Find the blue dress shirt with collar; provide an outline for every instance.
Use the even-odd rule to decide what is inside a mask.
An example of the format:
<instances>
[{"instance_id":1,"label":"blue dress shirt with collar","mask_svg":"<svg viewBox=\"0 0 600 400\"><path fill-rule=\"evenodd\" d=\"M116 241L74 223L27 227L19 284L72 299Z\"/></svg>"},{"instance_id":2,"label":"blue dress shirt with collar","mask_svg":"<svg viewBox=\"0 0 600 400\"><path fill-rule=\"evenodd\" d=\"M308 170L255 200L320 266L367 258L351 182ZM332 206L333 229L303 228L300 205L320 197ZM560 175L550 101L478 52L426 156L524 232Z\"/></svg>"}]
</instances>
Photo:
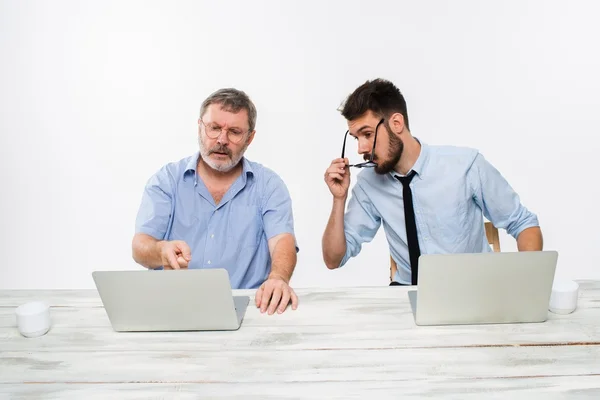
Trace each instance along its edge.
<instances>
[{"instance_id":1,"label":"blue dress shirt with collar","mask_svg":"<svg viewBox=\"0 0 600 400\"><path fill-rule=\"evenodd\" d=\"M491 252L485 233L483 215L498 228L502 228L515 238L526 228L539 226L537 216L523 206L517 194L503 177L476 149L448 146L429 146L422 143L420 155L412 169L417 173L410 185L412 192L419 243L421 254L433 254ZM402 185L395 177L397 173L393 171L380 176L371 169L364 169L358 175L347 208L344 220L347 249L340 266L359 253L363 243L372 241L381 224L384 229L391 255L398 267L394 281L411 285L411 274L403 206Z\"/></svg>"},{"instance_id":2,"label":"blue dress shirt with collar","mask_svg":"<svg viewBox=\"0 0 600 400\"><path fill-rule=\"evenodd\" d=\"M274 236L284 233L294 234L292 206L290 195L282 179L273 171L259 164L243 158L243 171L217 205L203 182L196 172L196 167L199 153L176 162L167 164L148 180L137 216L135 229L136 233L145 233L159 240L184 240L190 248L192 258L187 268L223 268L228 271L232 288L258 288L268 276L271 269L271 259L267 241Z\"/></svg>"}]
</instances>

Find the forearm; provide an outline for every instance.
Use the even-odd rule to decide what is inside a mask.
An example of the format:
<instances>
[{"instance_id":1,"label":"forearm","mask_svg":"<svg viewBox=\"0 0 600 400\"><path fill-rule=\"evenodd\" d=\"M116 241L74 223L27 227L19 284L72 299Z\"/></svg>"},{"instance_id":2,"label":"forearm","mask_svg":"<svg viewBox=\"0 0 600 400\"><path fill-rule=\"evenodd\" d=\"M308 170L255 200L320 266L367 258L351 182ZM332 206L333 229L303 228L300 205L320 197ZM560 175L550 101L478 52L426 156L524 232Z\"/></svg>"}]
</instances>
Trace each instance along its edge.
<instances>
[{"instance_id":1,"label":"forearm","mask_svg":"<svg viewBox=\"0 0 600 400\"><path fill-rule=\"evenodd\" d=\"M333 205L329 220L322 238L322 249L324 261L329 269L335 269L339 266L346 252L346 241L344 229L344 219L345 199L334 199Z\"/></svg>"},{"instance_id":2,"label":"forearm","mask_svg":"<svg viewBox=\"0 0 600 400\"><path fill-rule=\"evenodd\" d=\"M139 233L134 236L132 243L132 255L135 262L147 268L154 269L162 266L162 262L160 253L161 242L153 237L146 234Z\"/></svg>"},{"instance_id":3,"label":"forearm","mask_svg":"<svg viewBox=\"0 0 600 400\"><path fill-rule=\"evenodd\" d=\"M543 248L543 239L540 227L532 227L524 230L518 235L517 240L518 251L541 251Z\"/></svg>"},{"instance_id":4,"label":"forearm","mask_svg":"<svg viewBox=\"0 0 600 400\"><path fill-rule=\"evenodd\" d=\"M278 240L273 251L271 266L271 272L269 276L270 278L274 277L278 277L289 283L297 262L297 256L294 238L292 235L285 235Z\"/></svg>"}]
</instances>

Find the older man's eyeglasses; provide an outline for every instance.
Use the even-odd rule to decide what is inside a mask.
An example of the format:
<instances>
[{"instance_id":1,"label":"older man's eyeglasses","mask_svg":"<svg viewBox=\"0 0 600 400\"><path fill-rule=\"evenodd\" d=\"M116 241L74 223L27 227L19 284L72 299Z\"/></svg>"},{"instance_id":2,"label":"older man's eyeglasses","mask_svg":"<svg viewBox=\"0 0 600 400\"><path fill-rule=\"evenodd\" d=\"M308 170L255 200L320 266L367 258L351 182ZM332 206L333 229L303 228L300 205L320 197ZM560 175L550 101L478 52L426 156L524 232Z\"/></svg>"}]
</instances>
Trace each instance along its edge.
<instances>
[{"instance_id":1,"label":"older man's eyeglasses","mask_svg":"<svg viewBox=\"0 0 600 400\"><path fill-rule=\"evenodd\" d=\"M377 132L379 127L384 121L383 117L379 122L375 128L374 132L373 147L371 152L367 161L361 163L353 164L349 165L349 167L362 168L372 168L377 167L377 163L374 162L374 154L377 136ZM344 139L341 158L343 159L345 155L346 140L349 132L348 129L345 134Z\"/></svg>"},{"instance_id":2,"label":"older man's eyeglasses","mask_svg":"<svg viewBox=\"0 0 600 400\"><path fill-rule=\"evenodd\" d=\"M249 131L245 131L239 128L229 128L225 131L229 141L236 144L242 141L246 135ZM208 137L212 139L217 139L221 134L223 132L224 128L219 125L215 123L211 123L207 124L200 120L205 128L205 132Z\"/></svg>"}]
</instances>

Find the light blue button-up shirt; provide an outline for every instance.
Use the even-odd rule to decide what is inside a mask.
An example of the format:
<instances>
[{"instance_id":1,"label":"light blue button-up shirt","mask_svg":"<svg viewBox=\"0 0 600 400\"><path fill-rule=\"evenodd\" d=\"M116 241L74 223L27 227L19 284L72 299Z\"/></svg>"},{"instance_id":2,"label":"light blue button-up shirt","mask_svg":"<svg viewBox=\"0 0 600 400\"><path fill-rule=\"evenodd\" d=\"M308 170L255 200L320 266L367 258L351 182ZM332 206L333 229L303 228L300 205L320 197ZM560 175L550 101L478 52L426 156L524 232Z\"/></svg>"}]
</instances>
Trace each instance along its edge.
<instances>
[{"instance_id":1,"label":"light blue button-up shirt","mask_svg":"<svg viewBox=\"0 0 600 400\"><path fill-rule=\"evenodd\" d=\"M412 169L417 173L410 183L413 199L418 238L421 254L471 253L492 251L486 239L483 215L498 228L502 228L515 238L526 228L539 226L537 216L525 208L520 202L519 197L503 177L477 150L450 146L430 146L422 144L420 155ZM396 172L380 175L376 174L373 169L364 169L359 173L350 198L344 220L347 249L340 266L359 253L363 243L372 241L381 224L384 229L392 256L398 267L394 281L405 284L411 284L411 274L406 232L402 191L402 183L395 178Z\"/></svg>"},{"instance_id":2,"label":"light blue button-up shirt","mask_svg":"<svg viewBox=\"0 0 600 400\"><path fill-rule=\"evenodd\" d=\"M150 178L146 185L136 220L136 233L145 233L159 240L184 240L190 248L192 258L187 268L223 268L228 271L232 288L258 288L267 277L271 269L271 259L268 247L268 239L283 233L294 234L292 204L286 185L275 172L259 164L243 158L243 171L217 205L201 179L196 173L198 153L192 156L166 165Z\"/></svg>"}]
</instances>

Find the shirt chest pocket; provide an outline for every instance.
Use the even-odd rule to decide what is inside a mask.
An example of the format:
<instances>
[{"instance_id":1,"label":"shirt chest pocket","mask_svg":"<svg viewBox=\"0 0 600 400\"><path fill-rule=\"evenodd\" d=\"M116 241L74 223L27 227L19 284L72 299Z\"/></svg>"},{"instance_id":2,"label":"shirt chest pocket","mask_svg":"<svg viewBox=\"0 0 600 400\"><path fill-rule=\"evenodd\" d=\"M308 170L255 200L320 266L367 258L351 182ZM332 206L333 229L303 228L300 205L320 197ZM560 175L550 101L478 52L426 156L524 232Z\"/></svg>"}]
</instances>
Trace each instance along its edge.
<instances>
[{"instance_id":1,"label":"shirt chest pocket","mask_svg":"<svg viewBox=\"0 0 600 400\"><path fill-rule=\"evenodd\" d=\"M237 206L231 208L229 217L227 223L227 237L229 242L238 248L251 247L257 247L264 233L261 213L259 206Z\"/></svg>"}]
</instances>

